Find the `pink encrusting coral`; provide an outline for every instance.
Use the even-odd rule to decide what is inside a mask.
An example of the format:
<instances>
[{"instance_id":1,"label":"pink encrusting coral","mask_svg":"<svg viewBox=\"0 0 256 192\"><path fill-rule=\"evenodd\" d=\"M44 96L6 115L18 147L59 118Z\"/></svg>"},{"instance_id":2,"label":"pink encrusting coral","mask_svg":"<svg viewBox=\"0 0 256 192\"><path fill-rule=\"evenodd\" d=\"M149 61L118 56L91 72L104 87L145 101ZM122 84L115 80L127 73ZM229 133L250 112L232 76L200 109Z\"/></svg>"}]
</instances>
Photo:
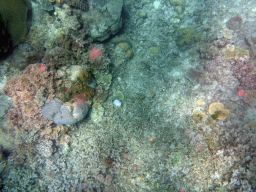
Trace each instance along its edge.
<instances>
[{"instance_id":1,"label":"pink encrusting coral","mask_svg":"<svg viewBox=\"0 0 256 192\"><path fill-rule=\"evenodd\" d=\"M96 45L92 45L88 52L88 60L91 66L91 68L96 69L106 69L110 61L107 57L105 53L105 49L104 49L103 45L97 44Z\"/></svg>"},{"instance_id":2,"label":"pink encrusting coral","mask_svg":"<svg viewBox=\"0 0 256 192\"><path fill-rule=\"evenodd\" d=\"M246 92L242 89L241 89L237 91L237 95L241 97L244 97Z\"/></svg>"},{"instance_id":3,"label":"pink encrusting coral","mask_svg":"<svg viewBox=\"0 0 256 192\"><path fill-rule=\"evenodd\" d=\"M75 104L79 106L81 106L87 103L89 99L87 98L85 94L81 93L83 94L75 94L72 99L72 100L74 103Z\"/></svg>"},{"instance_id":4,"label":"pink encrusting coral","mask_svg":"<svg viewBox=\"0 0 256 192\"><path fill-rule=\"evenodd\" d=\"M92 47L89 51L89 61L92 62L100 62L100 61L103 57L103 48L100 46L96 46Z\"/></svg>"}]
</instances>

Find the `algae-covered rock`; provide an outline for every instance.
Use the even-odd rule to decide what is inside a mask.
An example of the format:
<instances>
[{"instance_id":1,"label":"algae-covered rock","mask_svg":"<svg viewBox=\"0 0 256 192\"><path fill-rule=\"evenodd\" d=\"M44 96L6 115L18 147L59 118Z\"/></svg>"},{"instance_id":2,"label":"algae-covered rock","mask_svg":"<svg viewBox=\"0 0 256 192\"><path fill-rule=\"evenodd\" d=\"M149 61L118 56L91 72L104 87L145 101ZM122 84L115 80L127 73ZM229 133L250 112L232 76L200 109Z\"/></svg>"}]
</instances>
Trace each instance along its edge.
<instances>
[{"instance_id":1,"label":"algae-covered rock","mask_svg":"<svg viewBox=\"0 0 256 192\"><path fill-rule=\"evenodd\" d=\"M90 29L91 37L96 40L103 41L109 38L110 35L117 33L122 24L121 13L123 4L123 0L108 0L105 5L101 7L97 7L97 9L93 9L91 14L95 16L92 18L93 22L90 22Z\"/></svg>"},{"instance_id":2,"label":"algae-covered rock","mask_svg":"<svg viewBox=\"0 0 256 192\"><path fill-rule=\"evenodd\" d=\"M125 42L122 42L117 45L122 49L122 50L126 52L127 51L132 48L130 47L129 43Z\"/></svg>"},{"instance_id":3,"label":"algae-covered rock","mask_svg":"<svg viewBox=\"0 0 256 192\"><path fill-rule=\"evenodd\" d=\"M92 107L91 118L94 123L97 123L101 121L104 114L104 109L101 105L100 103L94 103Z\"/></svg>"},{"instance_id":4,"label":"algae-covered rock","mask_svg":"<svg viewBox=\"0 0 256 192\"><path fill-rule=\"evenodd\" d=\"M103 85L103 87L107 90L108 90L111 84L112 76L111 74L106 75L98 74L97 73L96 78L97 83Z\"/></svg>"},{"instance_id":5,"label":"algae-covered rock","mask_svg":"<svg viewBox=\"0 0 256 192\"><path fill-rule=\"evenodd\" d=\"M29 0L1 0L0 13L4 22L5 22L5 25L9 32L13 41L14 45L17 45L24 37L28 31L28 27L29 11L31 11L31 5Z\"/></svg>"},{"instance_id":6,"label":"algae-covered rock","mask_svg":"<svg viewBox=\"0 0 256 192\"><path fill-rule=\"evenodd\" d=\"M41 9L47 11L52 11L53 10L53 6L49 0L39 0L39 2L41 5Z\"/></svg>"},{"instance_id":7,"label":"algae-covered rock","mask_svg":"<svg viewBox=\"0 0 256 192\"><path fill-rule=\"evenodd\" d=\"M124 96L122 92L120 91L118 91L114 93L113 97L114 99L123 100L124 98Z\"/></svg>"},{"instance_id":8,"label":"algae-covered rock","mask_svg":"<svg viewBox=\"0 0 256 192\"><path fill-rule=\"evenodd\" d=\"M118 46L121 50L125 52L125 55L127 59L131 59L132 58L134 54L133 55L133 51L129 43L127 42L120 42L122 43L118 43Z\"/></svg>"},{"instance_id":9,"label":"algae-covered rock","mask_svg":"<svg viewBox=\"0 0 256 192\"><path fill-rule=\"evenodd\" d=\"M175 6L176 6L175 10L179 13L177 14L182 14L184 12L186 5L186 0L170 0L170 3Z\"/></svg>"},{"instance_id":10,"label":"algae-covered rock","mask_svg":"<svg viewBox=\"0 0 256 192\"><path fill-rule=\"evenodd\" d=\"M28 22L31 16L31 4L29 0L1 0L0 13L0 35L1 39L0 48L0 57L5 56L4 54L8 52L13 46L17 45L20 43L27 33L29 28L29 22Z\"/></svg>"},{"instance_id":11,"label":"algae-covered rock","mask_svg":"<svg viewBox=\"0 0 256 192\"><path fill-rule=\"evenodd\" d=\"M170 0L170 3L175 6L180 6L185 7L186 3L186 0Z\"/></svg>"},{"instance_id":12,"label":"algae-covered rock","mask_svg":"<svg viewBox=\"0 0 256 192\"><path fill-rule=\"evenodd\" d=\"M200 28L192 26L193 27L181 28L178 30L176 42L177 44L180 48L184 48L184 46L193 44L194 43L200 40L202 35L202 30L201 32Z\"/></svg>"}]
</instances>

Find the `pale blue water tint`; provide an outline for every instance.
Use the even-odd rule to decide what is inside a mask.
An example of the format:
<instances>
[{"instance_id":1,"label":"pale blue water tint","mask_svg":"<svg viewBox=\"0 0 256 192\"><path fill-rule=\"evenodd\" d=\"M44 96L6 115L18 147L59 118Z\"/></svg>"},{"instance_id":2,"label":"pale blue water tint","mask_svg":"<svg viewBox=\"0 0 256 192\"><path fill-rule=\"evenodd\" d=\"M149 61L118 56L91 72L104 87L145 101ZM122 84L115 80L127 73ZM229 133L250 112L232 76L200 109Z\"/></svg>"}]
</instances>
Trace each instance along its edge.
<instances>
[{"instance_id":1,"label":"pale blue water tint","mask_svg":"<svg viewBox=\"0 0 256 192\"><path fill-rule=\"evenodd\" d=\"M1 191L34 191L143 192L168 192L234 191L247 192L256 191L256 161L255 157L256 135L256 109L256 27L255 22L256 14L255 1L230 0L232 1L168 0L48 0L33 1L15 0L25 8L21 10L11 5L12 1L0 0L0 33L1 37L0 48L1 63L0 68L0 119L0 152ZM23 27L13 28L11 16L15 17L20 13ZM11 8L4 9L9 2Z\"/></svg>"}]
</instances>

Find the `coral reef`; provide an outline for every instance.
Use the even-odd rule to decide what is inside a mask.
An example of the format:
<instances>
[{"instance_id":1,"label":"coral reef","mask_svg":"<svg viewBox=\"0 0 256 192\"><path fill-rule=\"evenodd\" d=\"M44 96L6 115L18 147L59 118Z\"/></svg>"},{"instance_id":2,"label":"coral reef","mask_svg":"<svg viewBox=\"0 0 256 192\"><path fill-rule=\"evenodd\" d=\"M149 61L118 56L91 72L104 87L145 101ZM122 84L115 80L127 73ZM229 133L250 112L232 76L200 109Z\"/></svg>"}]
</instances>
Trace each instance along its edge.
<instances>
[{"instance_id":1,"label":"coral reef","mask_svg":"<svg viewBox=\"0 0 256 192\"><path fill-rule=\"evenodd\" d=\"M132 48L128 42L121 42L116 45L119 47L123 52L124 50L127 59L131 59L132 58L134 53L133 52Z\"/></svg>"},{"instance_id":2,"label":"coral reef","mask_svg":"<svg viewBox=\"0 0 256 192\"><path fill-rule=\"evenodd\" d=\"M39 2L41 5L41 9L47 11L52 11L54 8L50 1L48 0L39 0Z\"/></svg>"},{"instance_id":3,"label":"coral reef","mask_svg":"<svg viewBox=\"0 0 256 192\"><path fill-rule=\"evenodd\" d=\"M234 3L229 1L143 0L49 0L32 1L34 17L30 34L18 48L13 57L0 63L0 89L6 81L4 77L17 76L7 82L4 91L13 100L13 104L7 116L10 120L10 128L7 123L5 113L10 106L2 104L0 133L11 144L0 146L1 190L6 191L96 191L100 192L125 191L255 191L255 130L255 97L254 76L255 68L254 55L255 43L253 22L256 15L256 9L252 0L247 1L245 6L241 0ZM239 29L231 30L225 27L227 19L232 17L235 11L240 13L244 21ZM51 12L42 10L40 3L44 2L54 8ZM4 102L8 99L0 93L0 101ZM122 30L117 33L122 22ZM111 41L109 36L116 33L117 37L111 36ZM37 62L42 64L28 65ZM25 71L20 71L27 65ZM5 134L10 133L10 139Z\"/></svg>"},{"instance_id":4,"label":"coral reef","mask_svg":"<svg viewBox=\"0 0 256 192\"><path fill-rule=\"evenodd\" d=\"M94 75L96 76L97 83L101 85L107 90L108 90L111 84L112 76L111 74L106 74L108 75L104 74L98 74Z\"/></svg>"},{"instance_id":5,"label":"coral reef","mask_svg":"<svg viewBox=\"0 0 256 192\"><path fill-rule=\"evenodd\" d=\"M88 58L91 68L95 70L105 70L109 64L110 62L111 61L107 58L104 47L101 45L91 45L88 52Z\"/></svg>"},{"instance_id":6,"label":"coral reef","mask_svg":"<svg viewBox=\"0 0 256 192\"><path fill-rule=\"evenodd\" d=\"M113 99L122 100L124 100L124 94L120 91L116 91L113 96Z\"/></svg>"},{"instance_id":7,"label":"coral reef","mask_svg":"<svg viewBox=\"0 0 256 192\"><path fill-rule=\"evenodd\" d=\"M104 100L105 102L108 96L108 89L107 91L103 85L98 85L96 88L95 92L94 101L100 103L104 102Z\"/></svg>"}]
</instances>

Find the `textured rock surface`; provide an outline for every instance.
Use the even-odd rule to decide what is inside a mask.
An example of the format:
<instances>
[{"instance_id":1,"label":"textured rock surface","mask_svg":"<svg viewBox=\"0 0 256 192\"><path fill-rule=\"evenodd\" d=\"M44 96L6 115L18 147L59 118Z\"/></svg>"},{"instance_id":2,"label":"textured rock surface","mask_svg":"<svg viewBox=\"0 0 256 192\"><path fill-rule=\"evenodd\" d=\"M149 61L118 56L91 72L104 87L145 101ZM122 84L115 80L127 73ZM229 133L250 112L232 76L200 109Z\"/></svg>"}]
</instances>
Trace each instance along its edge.
<instances>
[{"instance_id":1,"label":"textured rock surface","mask_svg":"<svg viewBox=\"0 0 256 192\"><path fill-rule=\"evenodd\" d=\"M98 5L97 9L92 10L92 13L95 17L96 21L91 23L90 25L91 31L90 30L91 36L92 38L96 40L103 41L107 39L110 35L114 34L118 31L122 24L121 13L123 4L123 0L109 0L104 6L100 7Z\"/></svg>"}]
</instances>

